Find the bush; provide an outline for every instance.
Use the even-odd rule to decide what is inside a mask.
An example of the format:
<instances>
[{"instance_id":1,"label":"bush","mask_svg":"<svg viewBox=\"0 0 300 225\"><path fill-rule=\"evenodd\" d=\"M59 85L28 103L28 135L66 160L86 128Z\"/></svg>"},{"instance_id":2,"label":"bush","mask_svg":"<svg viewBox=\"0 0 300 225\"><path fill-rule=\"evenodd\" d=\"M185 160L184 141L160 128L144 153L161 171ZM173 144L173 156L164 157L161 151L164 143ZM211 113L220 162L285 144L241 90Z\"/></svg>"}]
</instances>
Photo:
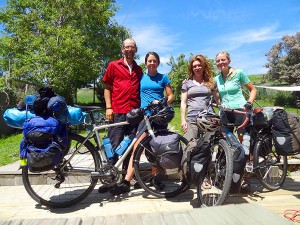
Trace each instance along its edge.
<instances>
[{"instance_id":1,"label":"bush","mask_svg":"<svg viewBox=\"0 0 300 225\"><path fill-rule=\"evenodd\" d=\"M278 106L282 106L284 107L288 106L291 107L295 107L295 104L296 98L294 94L295 93L290 92L278 91L274 100L274 105Z\"/></svg>"}]
</instances>

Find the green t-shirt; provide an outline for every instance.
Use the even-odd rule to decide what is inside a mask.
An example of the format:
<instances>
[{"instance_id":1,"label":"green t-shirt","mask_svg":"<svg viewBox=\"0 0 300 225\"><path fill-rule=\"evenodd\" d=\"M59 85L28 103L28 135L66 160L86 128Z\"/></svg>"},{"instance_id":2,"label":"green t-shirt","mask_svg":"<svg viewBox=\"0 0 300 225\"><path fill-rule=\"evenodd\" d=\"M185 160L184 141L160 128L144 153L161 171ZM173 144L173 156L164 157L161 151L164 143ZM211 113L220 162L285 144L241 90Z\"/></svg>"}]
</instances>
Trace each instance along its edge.
<instances>
[{"instance_id":1,"label":"green t-shirt","mask_svg":"<svg viewBox=\"0 0 300 225\"><path fill-rule=\"evenodd\" d=\"M242 90L242 86L246 85L246 84L250 83L250 81L247 75L241 70L237 70L235 75L231 77L231 73L228 74L224 83L224 81L221 74L215 77L215 84L219 92L221 98L222 104L223 105L228 108L236 109L241 108L245 105L246 101L243 95Z\"/></svg>"}]
</instances>

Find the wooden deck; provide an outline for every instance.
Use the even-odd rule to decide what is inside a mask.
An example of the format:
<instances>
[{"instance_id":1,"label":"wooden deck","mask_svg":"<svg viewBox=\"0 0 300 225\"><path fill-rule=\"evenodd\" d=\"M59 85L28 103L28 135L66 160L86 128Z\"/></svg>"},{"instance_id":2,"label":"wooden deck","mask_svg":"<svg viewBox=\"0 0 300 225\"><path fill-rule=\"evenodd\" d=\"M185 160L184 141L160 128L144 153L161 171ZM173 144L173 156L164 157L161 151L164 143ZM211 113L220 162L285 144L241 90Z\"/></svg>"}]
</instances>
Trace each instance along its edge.
<instances>
[{"instance_id":1,"label":"wooden deck","mask_svg":"<svg viewBox=\"0 0 300 225\"><path fill-rule=\"evenodd\" d=\"M203 208L198 208L196 198L195 190L189 190L175 198L169 199L158 199L148 195L141 189L132 191L128 194L117 197L111 196L109 193L105 194L99 194L96 189L81 203L72 207L64 209L52 209L46 208L35 203L27 194L23 186L0 186L0 225L23 225L32 224L37 225L41 224L64 225L103 224L118 225L125 224L132 225L143 224L148 225L161 224L174 225L178 224L229 225L286 225L300 224L286 219L283 215L285 210L292 209L300 209L300 172L296 171L288 178L280 191L268 192L262 189L255 178L251 179L252 193L233 195L228 197L226 202L223 206ZM300 219L300 214L297 218Z\"/></svg>"},{"instance_id":2,"label":"wooden deck","mask_svg":"<svg viewBox=\"0 0 300 225\"><path fill-rule=\"evenodd\" d=\"M286 180L282 188L276 191L268 191L262 188L257 179L255 178L250 179L251 185L253 191L249 193L236 195L232 195L227 199L226 204L240 204L244 202L258 204L265 207L269 209L273 212L281 216L283 216L284 211L290 209L295 209L300 210L300 175L299 170L296 174L286 178ZM300 214L298 218L300 220Z\"/></svg>"}]
</instances>

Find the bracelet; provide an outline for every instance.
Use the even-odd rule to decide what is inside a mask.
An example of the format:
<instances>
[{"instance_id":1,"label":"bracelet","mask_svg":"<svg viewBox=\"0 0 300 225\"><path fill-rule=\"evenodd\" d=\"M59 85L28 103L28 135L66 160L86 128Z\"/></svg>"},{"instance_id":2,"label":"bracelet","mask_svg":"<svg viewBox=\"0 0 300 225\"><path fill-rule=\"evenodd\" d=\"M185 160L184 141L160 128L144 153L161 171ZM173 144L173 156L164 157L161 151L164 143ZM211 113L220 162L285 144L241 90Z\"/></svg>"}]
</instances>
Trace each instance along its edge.
<instances>
[{"instance_id":1,"label":"bracelet","mask_svg":"<svg viewBox=\"0 0 300 225\"><path fill-rule=\"evenodd\" d=\"M112 109L112 107L106 107L106 109Z\"/></svg>"}]
</instances>

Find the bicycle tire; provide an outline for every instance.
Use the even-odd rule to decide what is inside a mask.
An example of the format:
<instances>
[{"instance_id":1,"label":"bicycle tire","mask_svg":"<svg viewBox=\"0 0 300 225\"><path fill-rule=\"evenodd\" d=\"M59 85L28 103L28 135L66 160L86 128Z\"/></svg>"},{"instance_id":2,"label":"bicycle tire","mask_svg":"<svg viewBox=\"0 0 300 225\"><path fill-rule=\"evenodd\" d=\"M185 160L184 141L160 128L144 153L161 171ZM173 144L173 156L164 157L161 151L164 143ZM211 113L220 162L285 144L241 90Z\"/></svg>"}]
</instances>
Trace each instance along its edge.
<instances>
[{"instance_id":1,"label":"bicycle tire","mask_svg":"<svg viewBox=\"0 0 300 225\"><path fill-rule=\"evenodd\" d=\"M183 174L182 170L174 174L169 175L165 174L159 170L158 174L155 175L156 179L157 179L165 186L161 189L156 187L158 185L153 185L153 181L154 175L152 175L152 171L153 165L158 165L159 158L152 151L149 143L153 138L149 135L140 142L135 152L133 161L135 173L135 176L137 181L145 191L154 196L160 198L170 198L178 195L186 190L188 186L187 182L183 182ZM180 135L179 138L183 150L188 142L184 137ZM146 154L151 155L151 157L147 157Z\"/></svg>"},{"instance_id":2,"label":"bicycle tire","mask_svg":"<svg viewBox=\"0 0 300 225\"><path fill-rule=\"evenodd\" d=\"M82 147L74 156L63 170L57 169L47 171L39 173L31 173L27 167L22 167L22 178L24 186L29 195L38 203L51 208L62 208L74 205L80 202L88 196L93 190L97 183L97 180L92 180L90 175L92 171L98 171L100 166L99 157L98 153L90 141L86 141ZM85 139L85 138L77 134L69 133L67 138L70 142L68 153L62 158L61 163L56 167L59 168L67 160L76 149Z\"/></svg>"},{"instance_id":3,"label":"bicycle tire","mask_svg":"<svg viewBox=\"0 0 300 225\"><path fill-rule=\"evenodd\" d=\"M286 178L288 165L287 160L287 156L280 156L280 162L277 162L276 157L277 156L273 142L271 136L263 138L265 139L261 140L255 143L253 155L254 170L257 177L262 186L271 191L278 190L283 184Z\"/></svg>"},{"instance_id":4,"label":"bicycle tire","mask_svg":"<svg viewBox=\"0 0 300 225\"><path fill-rule=\"evenodd\" d=\"M197 187L197 199L200 207L206 207L215 206L223 204L227 197L230 189L232 178L233 170L233 166L232 151L229 145L224 139L220 139L217 144L213 145L211 149L212 154L212 158L211 162L208 167L206 175L203 183L199 184Z\"/></svg>"}]
</instances>

